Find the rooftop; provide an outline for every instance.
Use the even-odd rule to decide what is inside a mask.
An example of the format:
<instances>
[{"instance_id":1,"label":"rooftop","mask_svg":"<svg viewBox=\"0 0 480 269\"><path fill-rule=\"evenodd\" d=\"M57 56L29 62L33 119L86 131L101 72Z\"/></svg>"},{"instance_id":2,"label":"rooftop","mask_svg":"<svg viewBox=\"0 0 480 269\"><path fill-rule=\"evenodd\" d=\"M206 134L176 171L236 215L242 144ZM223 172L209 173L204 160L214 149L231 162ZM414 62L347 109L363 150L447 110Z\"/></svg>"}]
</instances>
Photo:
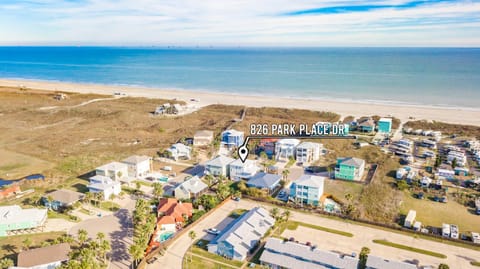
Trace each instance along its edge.
<instances>
[{"instance_id":1,"label":"rooftop","mask_svg":"<svg viewBox=\"0 0 480 269\"><path fill-rule=\"evenodd\" d=\"M171 216L178 222L182 222L185 220L184 219L183 215L192 216L193 210L193 205L190 203L184 203L180 202L176 199L172 198L161 198L159 202L158 208L157 212L158 210L159 215L164 215Z\"/></svg>"},{"instance_id":2,"label":"rooftop","mask_svg":"<svg viewBox=\"0 0 480 269\"><path fill-rule=\"evenodd\" d=\"M341 164L350 166L354 166L354 167L358 168L366 163L365 162L363 159L356 158L354 157L348 157L346 158L338 158L340 163Z\"/></svg>"},{"instance_id":3,"label":"rooftop","mask_svg":"<svg viewBox=\"0 0 480 269\"><path fill-rule=\"evenodd\" d=\"M262 172L259 172L252 177L248 180L247 185L252 186L254 186L258 188L270 188L276 184L281 180L281 176L276 174L270 174Z\"/></svg>"},{"instance_id":4,"label":"rooftop","mask_svg":"<svg viewBox=\"0 0 480 269\"><path fill-rule=\"evenodd\" d=\"M207 130L200 130L196 132L195 131L194 137L210 137L214 135L213 131Z\"/></svg>"},{"instance_id":5,"label":"rooftop","mask_svg":"<svg viewBox=\"0 0 480 269\"><path fill-rule=\"evenodd\" d=\"M80 200L84 198L84 194L70 190L66 189L59 189L61 190L56 190L50 193L46 193L45 197L51 196L54 201L58 201L64 204L71 204Z\"/></svg>"},{"instance_id":6,"label":"rooftop","mask_svg":"<svg viewBox=\"0 0 480 269\"><path fill-rule=\"evenodd\" d=\"M31 267L43 265L55 262L63 261L67 261L69 259L70 245L67 243L62 243L60 244L52 245L50 246L23 251L18 254L17 263L17 267Z\"/></svg>"},{"instance_id":7,"label":"rooftop","mask_svg":"<svg viewBox=\"0 0 480 269\"><path fill-rule=\"evenodd\" d=\"M379 122L387 122L391 123L392 122L392 118L381 118L380 117Z\"/></svg>"},{"instance_id":8,"label":"rooftop","mask_svg":"<svg viewBox=\"0 0 480 269\"><path fill-rule=\"evenodd\" d=\"M34 208L24 209L17 205L12 205L10 206L4 206L0 207L0 225L5 225L17 223L22 222L35 222L39 225L43 223L43 222L47 217L47 209L38 209Z\"/></svg>"},{"instance_id":9,"label":"rooftop","mask_svg":"<svg viewBox=\"0 0 480 269\"><path fill-rule=\"evenodd\" d=\"M122 161L123 163L134 164L138 164L146 161L150 161L151 157L143 155L141 156L137 155L133 155L127 158Z\"/></svg>"},{"instance_id":10,"label":"rooftop","mask_svg":"<svg viewBox=\"0 0 480 269\"><path fill-rule=\"evenodd\" d=\"M106 170L115 171L124 169L128 169L128 167L125 163L117 162L113 162L106 164L102 166L96 168L96 170L97 170L108 171Z\"/></svg>"},{"instance_id":11,"label":"rooftop","mask_svg":"<svg viewBox=\"0 0 480 269\"><path fill-rule=\"evenodd\" d=\"M221 155L217 156L217 157L206 162L206 166L211 166L222 167L227 165L233 162L234 160L235 159L225 156Z\"/></svg>"},{"instance_id":12,"label":"rooftop","mask_svg":"<svg viewBox=\"0 0 480 269\"><path fill-rule=\"evenodd\" d=\"M230 130L226 130L222 132L222 136L225 135L230 135L232 136L236 135L240 135L240 136L244 134L244 132L233 129L228 129Z\"/></svg>"},{"instance_id":13,"label":"rooftop","mask_svg":"<svg viewBox=\"0 0 480 269\"><path fill-rule=\"evenodd\" d=\"M322 144L318 143L310 142L303 142L297 146L297 149L301 149L306 148L306 149L311 148L322 147Z\"/></svg>"},{"instance_id":14,"label":"rooftop","mask_svg":"<svg viewBox=\"0 0 480 269\"><path fill-rule=\"evenodd\" d=\"M403 262L387 260L380 257L369 255L367 261L367 267L373 269L417 269L416 265Z\"/></svg>"},{"instance_id":15,"label":"rooftop","mask_svg":"<svg viewBox=\"0 0 480 269\"><path fill-rule=\"evenodd\" d=\"M305 175L300 176L294 183L298 185L318 188L323 186L324 184L325 177L318 176L312 175L307 175L303 174Z\"/></svg>"},{"instance_id":16,"label":"rooftop","mask_svg":"<svg viewBox=\"0 0 480 269\"><path fill-rule=\"evenodd\" d=\"M198 176L195 176L183 182L175 188L175 191L180 190L191 193L196 194L208 188L208 185L201 180Z\"/></svg>"}]
</instances>

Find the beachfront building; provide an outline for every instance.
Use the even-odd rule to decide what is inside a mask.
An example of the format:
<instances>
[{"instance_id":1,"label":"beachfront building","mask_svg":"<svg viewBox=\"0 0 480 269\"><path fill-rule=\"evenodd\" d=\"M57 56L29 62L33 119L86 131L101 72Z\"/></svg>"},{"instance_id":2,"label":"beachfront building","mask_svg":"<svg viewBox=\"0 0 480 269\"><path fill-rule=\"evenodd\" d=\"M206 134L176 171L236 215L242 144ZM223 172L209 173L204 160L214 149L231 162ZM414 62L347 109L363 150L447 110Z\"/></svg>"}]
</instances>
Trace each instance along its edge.
<instances>
[{"instance_id":1,"label":"beachfront building","mask_svg":"<svg viewBox=\"0 0 480 269\"><path fill-rule=\"evenodd\" d=\"M257 148L258 152L265 152L269 158L273 156L275 153L275 145L278 139L272 138L265 138L260 140L258 146L257 144Z\"/></svg>"},{"instance_id":2,"label":"beachfront building","mask_svg":"<svg viewBox=\"0 0 480 269\"><path fill-rule=\"evenodd\" d=\"M378 132L382 133L386 133L388 134L391 132L392 128L392 118L380 118L378 122Z\"/></svg>"},{"instance_id":3,"label":"beachfront building","mask_svg":"<svg viewBox=\"0 0 480 269\"><path fill-rule=\"evenodd\" d=\"M306 163L311 163L316 161L319 160L321 152L323 145L319 143L309 142L303 142L296 147L296 158L297 162Z\"/></svg>"},{"instance_id":4,"label":"beachfront building","mask_svg":"<svg viewBox=\"0 0 480 269\"><path fill-rule=\"evenodd\" d=\"M151 172L152 162L152 158L148 156L143 156L133 155L123 160L122 163L126 164L128 168L128 176L132 178L135 178L140 179L145 177Z\"/></svg>"},{"instance_id":5,"label":"beachfront building","mask_svg":"<svg viewBox=\"0 0 480 269\"><path fill-rule=\"evenodd\" d=\"M33 269L53 269L61 266L61 265L69 260L69 254L71 249L69 243L62 243L58 244L52 245L49 246L31 249L20 252L17 257L17 264L16 269L24 269L28 268Z\"/></svg>"},{"instance_id":6,"label":"beachfront building","mask_svg":"<svg viewBox=\"0 0 480 269\"><path fill-rule=\"evenodd\" d=\"M42 197L42 201L43 205L53 210L57 211L62 210L70 206L84 198L84 194L70 190L65 189L61 189L48 193Z\"/></svg>"},{"instance_id":7,"label":"beachfront building","mask_svg":"<svg viewBox=\"0 0 480 269\"><path fill-rule=\"evenodd\" d=\"M243 261L251 250L260 242L260 240L275 223L275 220L272 218L267 210L261 207L255 207L242 215L229 224L224 230L207 245L208 251L229 259Z\"/></svg>"},{"instance_id":8,"label":"beachfront building","mask_svg":"<svg viewBox=\"0 0 480 269\"><path fill-rule=\"evenodd\" d=\"M369 117L365 117L358 120L357 129L359 131L367 133L371 133L374 132L376 126L374 121L373 119Z\"/></svg>"},{"instance_id":9,"label":"beachfront building","mask_svg":"<svg viewBox=\"0 0 480 269\"><path fill-rule=\"evenodd\" d=\"M86 186L89 190L89 192L96 193L101 193L103 194L103 198L104 200L108 200L113 195L119 195L121 191L121 185L119 181L113 180L109 177L100 175L97 175L90 178L90 184Z\"/></svg>"},{"instance_id":10,"label":"beachfront building","mask_svg":"<svg viewBox=\"0 0 480 269\"><path fill-rule=\"evenodd\" d=\"M0 207L0 236L4 236L17 234L25 231L34 230L38 228L42 227L47 219L47 209L38 209L34 208L24 209L17 205L13 205L9 206L4 206Z\"/></svg>"},{"instance_id":11,"label":"beachfront building","mask_svg":"<svg viewBox=\"0 0 480 269\"><path fill-rule=\"evenodd\" d=\"M296 139L279 139L275 144L275 151L276 159L278 160L283 158L284 159L295 158L296 151L296 147L300 144L300 140Z\"/></svg>"},{"instance_id":12,"label":"beachfront building","mask_svg":"<svg viewBox=\"0 0 480 269\"><path fill-rule=\"evenodd\" d=\"M281 178L281 176L276 174L270 174L262 172L259 172L249 179L247 183L245 184L249 187L258 188L258 189L267 190L269 194L273 192L280 184Z\"/></svg>"},{"instance_id":13,"label":"beachfront building","mask_svg":"<svg viewBox=\"0 0 480 269\"><path fill-rule=\"evenodd\" d=\"M295 201L299 203L312 205L317 206L319 205L319 201L323 194L324 188L324 182L325 178L323 177L311 175L302 175L290 185L290 195Z\"/></svg>"},{"instance_id":14,"label":"beachfront building","mask_svg":"<svg viewBox=\"0 0 480 269\"><path fill-rule=\"evenodd\" d=\"M235 160L231 158L226 156L220 155L215 158L207 162L206 161L205 167L206 173L207 173L214 176L224 176L229 177L230 168L230 164Z\"/></svg>"},{"instance_id":15,"label":"beachfront building","mask_svg":"<svg viewBox=\"0 0 480 269\"><path fill-rule=\"evenodd\" d=\"M124 163L118 162L112 162L96 168L95 170L95 174L99 176L103 176L111 178L112 180L119 181L125 180L128 176L128 165Z\"/></svg>"},{"instance_id":16,"label":"beachfront building","mask_svg":"<svg viewBox=\"0 0 480 269\"><path fill-rule=\"evenodd\" d=\"M336 269L356 269L359 261L358 259L348 255L343 255L329 251L313 248L310 246L292 241L288 241L277 238L270 237L267 240L264 251L260 257L261 265L265 266L272 269L296 269L300 268L317 269L323 269L327 268Z\"/></svg>"},{"instance_id":17,"label":"beachfront building","mask_svg":"<svg viewBox=\"0 0 480 269\"><path fill-rule=\"evenodd\" d=\"M361 180L364 173L365 167L365 161L361 159L352 157L347 157L349 158L338 158L335 170L335 178L339 179L352 180L357 181Z\"/></svg>"},{"instance_id":18,"label":"beachfront building","mask_svg":"<svg viewBox=\"0 0 480 269\"><path fill-rule=\"evenodd\" d=\"M229 173L230 179L234 181L238 181L242 179L248 179L255 175L259 169L255 160L250 160L248 159L243 162L239 159L237 159L229 164Z\"/></svg>"},{"instance_id":19,"label":"beachfront building","mask_svg":"<svg viewBox=\"0 0 480 269\"><path fill-rule=\"evenodd\" d=\"M209 145L213 142L214 138L214 132L209 130L200 130L196 132L195 133L193 139L193 145L196 146L205 146Z\"/></svg>"},{"instance_id":20,"label":"beachfront building","mask_svg":"<svg viewBox=\"0 0 480 269\"><path fill-rule=\"evenodd\" d=\"M171 158L175 160L176 161L179 159L184 159L189 160L191 157L191 147L185 145L181 143L176 143L166 150L170 154Z\"/></svg>"},{"instance_id":21,"label":"beachfront building","mask_svg":"<svg viewBox=\"0 0 480 269\"><path fill-rule=\"evenodd\" d=\"M228 148L238 147L242 145L244 140L244 132L239 131L232 129L230 129L223 132L222 131L221 138L221 144L227 147Z\"/></svg>"},{"instance_id":22,"label":"beachfront building","mask_svg":"<svg viewBox=\"0 0 480 269\"><path fill-rule=\"evenodd\" d=\"M194 176L190 178L179 184L174 190L174 194L175 198L180 199L195 199L197 198L207 191L208 187L208 185L201 180L198 176Z\"/></svg>"},{"instance_id":23,"label":"beachfront building","mask_svg":"<svg viewBox=\"0 0 480 269\"><path fill-rule=\"evenodd\" d=\"M384 258L371 255L368 255L366 266L367 269L418 269L417 265L409 263L397 261L388 260Z\"/></svg>"}]
</instances>

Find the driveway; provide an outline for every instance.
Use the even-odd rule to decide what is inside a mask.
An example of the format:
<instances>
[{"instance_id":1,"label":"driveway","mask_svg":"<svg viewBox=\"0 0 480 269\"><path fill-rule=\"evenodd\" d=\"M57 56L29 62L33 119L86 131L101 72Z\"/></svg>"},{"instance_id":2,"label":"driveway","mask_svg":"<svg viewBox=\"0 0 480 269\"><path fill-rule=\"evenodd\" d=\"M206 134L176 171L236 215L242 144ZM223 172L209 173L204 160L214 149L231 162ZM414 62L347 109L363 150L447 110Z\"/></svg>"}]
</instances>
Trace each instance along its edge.
<instances>
[{"instance_id":1,"label":"driveway","mask_svg":"<svg viewBox=\"0 0 480 269\"><path fill-rule=\"evenodd\" d=\"M129 247L133 241L133 226L131 216L131 212L133 211L135 204L135 200L131 200L125 202L125 206L113 214L106 216L89 219L81 222L70 229L69 233L77 236L78 230L82 229L86 230L91 238L95 238L98 232L103 232L106 236L106 238L110 240L112 249L111 254L111 263L108 269L128 269L132 261L128 252Z\"/></svg>"}]
</instances>

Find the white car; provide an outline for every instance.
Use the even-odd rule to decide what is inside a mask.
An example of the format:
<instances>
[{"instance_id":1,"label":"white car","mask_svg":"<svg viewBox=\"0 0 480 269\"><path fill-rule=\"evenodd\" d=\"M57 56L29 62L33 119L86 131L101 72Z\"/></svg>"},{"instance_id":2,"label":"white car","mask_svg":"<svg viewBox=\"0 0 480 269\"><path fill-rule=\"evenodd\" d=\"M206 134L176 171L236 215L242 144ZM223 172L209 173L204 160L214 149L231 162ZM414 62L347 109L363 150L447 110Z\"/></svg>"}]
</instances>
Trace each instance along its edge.
<instances>
[{"instance_id":1,"label":"white car","mask_svg":"<svg viewBox=\"0 0 480 269\"><path fill-rule=\"evenodd\" d=\"M221 232L220 231L214 228L209 228L207 231L207 233L215 235L217 235Z\"/></svg>"}]
</instances>

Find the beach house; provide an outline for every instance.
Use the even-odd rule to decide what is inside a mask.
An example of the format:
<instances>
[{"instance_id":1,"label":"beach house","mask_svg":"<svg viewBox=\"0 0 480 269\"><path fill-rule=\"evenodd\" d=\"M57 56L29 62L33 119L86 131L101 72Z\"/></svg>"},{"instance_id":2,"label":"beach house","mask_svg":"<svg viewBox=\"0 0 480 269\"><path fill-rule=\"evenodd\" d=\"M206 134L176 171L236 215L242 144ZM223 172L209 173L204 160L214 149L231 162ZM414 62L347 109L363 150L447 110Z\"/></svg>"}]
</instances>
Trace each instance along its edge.
<instances>
[{"instance_id":1,"label":"beach house","mask_svg":"<svg viewBox=\"0 0 480 269\"><path fill-rule=\"evenodd\" d=\"M186 221L192 216L193 212L193 207L192 203L185 203L173 198L160 198L157 211L158 221L160 221L164 217L170 218L174 220L177 228L181 228Z\"/></svg>"},{"instance_id":2,"label":"beach house","mask_svg":"<svg viewBox=\"0 0 480 269\"><path fill-rule=\"evenodd\" d=\"M33 269L51 269L56 268L60 266L69 260L69 254L71 249L69 243L62 243L58 244L52 245L49 246L31 249L20 252L17 257L17 264L16 269L24 269L28 268Z\"/></svg>"},{"instance_id":3,"label":"beach house","mask_svg":"<svg viewBox=\"0 0 480 269\"><path fill-rule=\"evenodd\" d=\"M165 151L169 152L171 158L177 161L177 160L182 159L189 160L191 157L191 147L185 145L181 143L175 143L169 148Z\"/></svg>"},{"instance_id":4,"label":"beach house","mask_svg":"<svg viewBox=\"0 0 480 269\"><path fill-rule=\"evenodd\" d=\"M41 198L43 205L53 210L59 211L64 209L83 199L85 194L66 189L61 189L48 193Z\"/></svg>"},{"instance_id":5,"label":"beach house","mask_svg":"<svg viewBox=\"0 0 480 269\"><path fill-rule=\"evenodd\" d=\"M392 118L380 118L378 122L378 132L383 133L390 133L392 129Z\"/></svg>"},{"instance_id":6,"label":"beach house","mask_svg":"<svg viewBox=\"0 0 480 269\"><path fill-rule=\"evenodd\" d=\"M104 200L108 200L113 195L119 195L121 191L121 185L119 181L113 180L109 177L101 175L97 175L90 178L90 184L86 186L89 190L89 192L96 193L101 193L103 194L103 198Z\"/></svg>"},{"instance_id":7,"label":"beach house","mask_svg":"<svg viewBox=\"0 0 480 269\"><path fill-rule=\"evenodd\" d=\"M179 184L174 190L174 194L175 198L180 199L195 199L197 198L207 191L208 185L201 180L198 176L194 176L190 178Z\"/></svg>"},{"instance_id":8,"label":"beach house","mask_svg":"<svg viewBox=\"0 0 480 269\"><path fill-rule=\"evenodd\" d=\"M247 183L245 184L249 187L258 188L258 189L267 190L269 194L273 192L280 184L281 178L281 176L276 174L270 174L262 172L259 172L249 179Z\"/></svg>"},{"instance_id":9,"label":"beach house","mask_svg":"<svg viewBox=\"0 0 480 269\"><path fill-rule=\"evenodd\" d=\"M143 156L133 155L123 160L122 163L126 164L128 167L128 176L132 178L134 178L141 179L145 177L151 172L152 162L152 158L148 156Z\"/></svg>"},{"instance_id":10,"label":"beach house","mask_svg":"<svg viewBox=\"0 0 480 269\"><path fill-rule=\"evenodd\" d=\"M303 175L296 179L290 186L290 197L294 199L298 203L307 204L317 206L319 205L319 201L323 194L324 188L324 182L325 178L323 177L311 175Z\"/></svg>"},{"instance_id":11,"label":"beach house","mask_svg":"<svg viewBox=\"0 0 480 269\"><path fill-rule=\"evenodd\" d=\"M250 210L231 222L224 230L207 245L208 251L210 252L229 259L243 261L254 247L259 243L261 239L271 227L275 224L275 220L272 218L267 210L261 207L255 207Z\"/></svg>"},{"instance_id":12,"label":"beach house","mask_svg":"<svg viewBox=\"0 0 480 269\"><path fill-rule=\"evenodd\" d=\"M128 178L128 165L124 163L118 162L112 162L96 168L95 170L95 174L99 176L103 176L111 178L113 180L118 181L122 181Z\"/></svg>"},{"instance_id":13,"label":"beach house","mask_svg":"<svg viewBox=\"0 0 480 269\"><path fill-rule=\"evenodd\" d=\"M365 161L361 159L352 157L347 157L349 158L338 158L335 170L335 178L339 179L352 180L357 181L361 180L364 173L365 167Z\"/></svg>"},{"instance_id":14,"label":"beach house","mask_svg":"<svg viewBox=\"0 0 480 269\"><path fill-rule=\"evenodd\" d=\"M275 153L275 143L276 143L278 139L274 138L265 138L260 140L257 146L257 152L265 152L269 158L273 156Z\"/></svg>"},{"instance_id":15,"label":"beach house","mask_svg":"<svg viewBox=\"0 0 480 269\"><path fill-rule=\"evenodd\" d=\"M237 159L229 164L229 169L230 169L229 173L230 179L234 181L238 181L242 179L248 179L255 175L259 169L255 160L250 160L248 159L243 162L239 159Z\"/></svg>"},{"instance_id":16,"label":"beach house","mask_svg":"<svg viewBox=\"0 0 480 269\"><path fill-rule=\"evenodd\" d=\"M297 162L304 163L311 163L316 161L319 160L321 152L323 145L319 143L309 142L303 142L296 147L296 158Z\"/></svg>"},{"instance_id":17,"label":"beach house","mask_svg":"<svg viewBox=\"0 0 480 269\"><path fill-rule=\"evenodd\" d=\"M47 209L39 209L33 208L23 209L17 205L13 205L9 206L0 206L0 236L13 235L20 231L34 230L38 228L42 227L47 219Z\"/></svg>"},{"instance_id":18,"label":"beach house","mask_svg":"<svg viewBox=\"0 0 480 269\"><path fill-rule=\"evenodd\" d=\"M363 132L367 133L371 133L374 132L376 126L374 121L373 119L369 117L365 117L358 120L357 126L357 130Z\"/></svg>"},{"instance_id":19,"label":"beach house","mask_svg":"<svg viewBox=\"0 0 480 269\"><path fill-rule=\"evenodd\" d=\"M275 144L275 155L276 155L275 159L279 160L280 159L284 159L295 158L296 151L296 147L300 144L300 140L296 139L279 139Z\"/></svg>"},{"instance_id":20,"label":"beach house","mask_svg":"<svg viewBox=\"0 0 480 269\"><path fill-rule=\"evenodd\" d=\"M214 138L214 133L213 131L205 130L200 130L196 132L195 133L193 139L193 145L196 146L205 146L209 145L213 142Z\"/></svg>"},{"instance_id":21,"label":"beach house","mask_svg":"<svg viewBox=\"0 0 480 269\"><path fill-rule=\"evenodd\" d=\"M287 241L282 239L271 237L267 239L263 252L260 257L261 264L267 268L298 269L298 268L319 269L331 268L336 269L357 269L359 260L356 258L348 255L344 255L329 251L323 250L319 248L315 248L307 245L291 241Z\"/></svg>"},{"instance_id":22,"label":"beach house","mask_svg":"<svg viewBox=\"0 0 480 269\"><path fill-rule=\"evenodd\" d=\"M244 132L238 131L233 129L229 129L221 133L221 144L227 147L228 148L238 147L242 145L244 140Z\"/></svg>"},{"instance_id":23,"label":"beach house","mask_svg":"<svg viewBox=\"0 0 480 269\"><path fill-rule=\"evenodd\" d=\"M229 177L230 168L230 164L235 160L231 158L226 156L220 155L213 159L207 162L206 161L205 167L206 173L215 176L224 176Z\"/></svg>"}]
</instances>

